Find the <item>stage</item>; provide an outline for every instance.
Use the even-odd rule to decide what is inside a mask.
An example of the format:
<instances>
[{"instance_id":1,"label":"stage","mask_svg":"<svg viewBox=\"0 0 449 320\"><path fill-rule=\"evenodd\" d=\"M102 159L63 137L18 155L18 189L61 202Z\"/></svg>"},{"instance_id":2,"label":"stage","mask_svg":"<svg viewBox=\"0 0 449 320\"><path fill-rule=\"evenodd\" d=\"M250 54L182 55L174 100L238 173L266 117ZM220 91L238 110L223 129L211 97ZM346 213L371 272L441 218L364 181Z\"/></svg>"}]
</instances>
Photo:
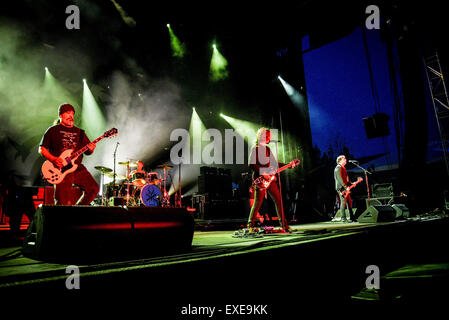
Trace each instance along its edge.
<instances>
[{"instance_id":1,"label":"stage","mask_svg":"<svg viewBox=\"0 0 449 320\"><path fill-rule=\"evenodd\" d=\"M189 307L213 306L225 313L226 305L265 305L272 317L290 314L295 305L299 305L305 308L314 305L386 306L414 303L417 298L422 303L438 303L447 298L447 294L440 295L439 289L446 285L449 272L446 249L448 217L439 215L430 215L411 219L381 223L352 223L326 222L292 225L293 232L289 234L271 233L249 238L234 238L234 230L195 230L190 250L176 251L126 255L89 258L88 260L40 261L25 257L19 244L0 249L0 289L7 297L26 294L35 297L71 297L95 304L89 297L98 297L117 302L145 300L151 308L162 308L167 311L167 318L180 318L182 308ZM403 279L399 288L390 273L400 272L410 264L414 266L415 273L421 280L419 287L410 288L402 284L408 282ZM366 291L367 266L377 266L380 271L380 290ZM68 265L79 267L79 289L66 289L66 281L71 274L66 272ZM434 280L428 264L438 264L439 282L425 281L424 272L429 280ZM418 291L422 286L426 287L426 294ZM409 274L408 278L411 282L414 277Z\"/></svg>"}]
</instances>

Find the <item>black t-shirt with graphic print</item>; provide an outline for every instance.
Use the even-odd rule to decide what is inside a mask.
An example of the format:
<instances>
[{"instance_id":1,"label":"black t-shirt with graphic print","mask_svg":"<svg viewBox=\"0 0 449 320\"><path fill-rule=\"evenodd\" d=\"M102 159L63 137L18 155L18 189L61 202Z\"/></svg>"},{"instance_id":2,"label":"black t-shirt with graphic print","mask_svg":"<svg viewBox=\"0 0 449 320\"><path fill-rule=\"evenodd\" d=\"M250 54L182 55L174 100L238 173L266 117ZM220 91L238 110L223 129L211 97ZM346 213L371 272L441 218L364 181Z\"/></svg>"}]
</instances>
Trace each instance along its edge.
<instances>
[{"instance_id":1,"label":"black t-shirt with graphic print","mask_svg":"<svg viewBox=\"0 0 449 320\"><path fill-rule=\"evenodd\" d=\"M90 141L83 130L79 128L75 127L66 127L60 124L58 124L47 129L41 140L40 145L44 147L49 150L51 154L58 157L63 151L70 149L76 151L87 145ZM76 164L81 164L83 155L80 155L75 161ZM84 153L87 155L93 153L88 150Z\"/></svg>"}]
</instances>

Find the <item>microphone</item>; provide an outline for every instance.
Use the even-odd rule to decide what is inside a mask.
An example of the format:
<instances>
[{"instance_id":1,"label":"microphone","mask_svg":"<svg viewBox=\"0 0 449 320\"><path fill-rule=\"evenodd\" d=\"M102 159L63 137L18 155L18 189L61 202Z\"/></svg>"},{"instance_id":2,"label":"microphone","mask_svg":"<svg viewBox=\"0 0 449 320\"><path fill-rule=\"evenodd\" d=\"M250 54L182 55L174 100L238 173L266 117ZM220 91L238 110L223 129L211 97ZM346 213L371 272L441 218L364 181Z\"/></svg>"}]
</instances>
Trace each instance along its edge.
<instances>
[{"instance_id":1,"label":"microphone","mask_svg":"<svg viewBox=\"0 0 449 320\"><path fill-rule=\"evenodd\" d=\"M283 141L279 140L270 140L270 144L272 142L279 143Z\"/></svg>"},{"instance_id":2,"label":"microphone","mask_svg":"<svg viewBox=\"0 0 449 320\"><path fill-rule=\"evenodd\" d=\"M349 163L358 164L360 163L356 160L348 160Z\"/></svg>"}]
</instances>

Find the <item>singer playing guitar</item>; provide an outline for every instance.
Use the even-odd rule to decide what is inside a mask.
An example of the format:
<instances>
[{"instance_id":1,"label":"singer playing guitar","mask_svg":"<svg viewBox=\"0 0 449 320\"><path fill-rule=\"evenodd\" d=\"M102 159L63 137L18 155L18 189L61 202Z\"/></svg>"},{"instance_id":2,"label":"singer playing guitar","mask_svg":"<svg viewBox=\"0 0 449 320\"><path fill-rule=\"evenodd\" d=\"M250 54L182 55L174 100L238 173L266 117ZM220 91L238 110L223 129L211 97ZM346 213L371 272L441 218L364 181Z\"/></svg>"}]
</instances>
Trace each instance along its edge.
<instances>
[{"instance_id":1,"label":"singer playing guitar","mask_svg":"<svg viewBox=\"0 0 449 320\"><path fill-rule=\"evenodd\" d=\"M268 146L271 140L271 133L269 129L265 128L258 129L256 144L252 149L250 158L249 165L253 172L253 182L255 190L254 195L254 201L249 215L247 227L251 232L254 228L255 218L262 204L267 191L269 193L275 204L277 214L281 229L285 232L290 232L289 227L285 217L281 202L281 196L278 184L274 179L278 166L277 161ZM289 167L294 168L300 161L296 160L287 165L279 163L279 167L285 168ZM263 183L257 183L262 179Z\"/></svg>"},{"instance_id":2,"label":"singer playing guitar","mask_svg":"<svg viewBox=\"0 0 449 320\"><path fill-rule=\"evenodd\" d=\"M42 138L39 148L39 153L56 166L60 168L63 166L63 160L60 156L63 151L71 149L75 151L87 146L88 150L84 153L88 155L92 154L96 145L90 141L83 130L74 126L74 118L75 110L73 106L69 104L63 104L59 106L59 118L54 126L48 128ZM82 154L74 161L78 165L77 170L66 175L63 181L55 185L55 204L60 205L89 205L95 198L99 191L99 186L95 180L85 167L81 164L82 158Z\"/></svg>"},{"instance_id":3,"label":"singer playing guitar","mask_svg":"<svg viewBox=\"0 0 449 320\"><path fill-rule=\"evenodd\" d=\"M352 200L349 192L351 188L356 183L350 183L348 175L345 167L348 159L343 155L341 155L336 158L337 165L334 171L335 186L340 202L340 210L342 218L342 222L355 222L356 220L353 213L352 206ZM347 205L351 220L347 221L345 209ZM357 183L361 181L358 179Z\"/></svg>"}]
</instances>

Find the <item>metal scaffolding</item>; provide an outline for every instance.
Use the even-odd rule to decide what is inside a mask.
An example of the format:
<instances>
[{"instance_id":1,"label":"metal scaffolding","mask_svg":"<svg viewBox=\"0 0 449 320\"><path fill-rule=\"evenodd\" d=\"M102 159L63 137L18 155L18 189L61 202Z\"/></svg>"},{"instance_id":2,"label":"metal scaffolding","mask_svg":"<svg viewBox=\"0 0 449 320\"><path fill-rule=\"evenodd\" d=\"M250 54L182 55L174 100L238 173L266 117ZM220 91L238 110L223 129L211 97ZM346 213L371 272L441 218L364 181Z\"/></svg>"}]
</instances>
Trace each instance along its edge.
<instances>
[{"instance_id":1,"label":"metal scaffolding","mask_svg":"<svg viewBox=\"0 0 449 320\"><path fill-rule=\"evenodd\" d=\"M434 55L424 58L424 63L433 104L442 146L444 159L448 176L449 174L449 155L447 149L449 145L449 99L439 59L437 52Z\"/></svg>"}]
</instances>

